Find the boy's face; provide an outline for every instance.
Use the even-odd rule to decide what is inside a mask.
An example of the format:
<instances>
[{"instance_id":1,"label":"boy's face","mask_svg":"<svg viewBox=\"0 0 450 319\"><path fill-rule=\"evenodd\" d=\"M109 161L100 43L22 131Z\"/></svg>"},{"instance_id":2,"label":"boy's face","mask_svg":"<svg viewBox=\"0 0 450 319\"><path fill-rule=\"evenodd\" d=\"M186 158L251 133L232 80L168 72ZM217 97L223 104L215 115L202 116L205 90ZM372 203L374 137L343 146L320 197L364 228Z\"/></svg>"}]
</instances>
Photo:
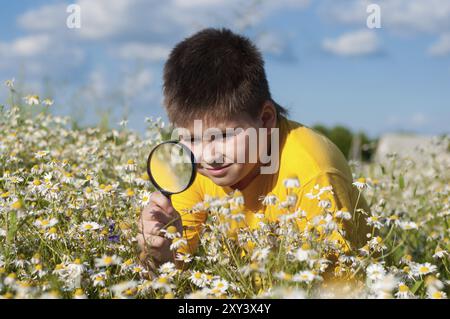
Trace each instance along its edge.
<instances>
[{"instance_id":1,"label":"boy's face","mask_svg":"<svg viewBox=\"0 0 450 319\"><path fill-rule=\"evenodd\" d=\"M224 122L206 121L197 121L191 125L185 128L188 134L180 138L181 142L191 149L196 158L198 171L201 174L209 178L216 184L220 186L230 186L238 185L240 181L249 176L256 176L259 171L259 160L261 152L267 152L267 143L261 143L269 139L266 137L262 138L262 142L259 141L262 134L259 129L262 124L261 120L252 118L244 113L241 117Z\"/></svg>"}]
</instances>

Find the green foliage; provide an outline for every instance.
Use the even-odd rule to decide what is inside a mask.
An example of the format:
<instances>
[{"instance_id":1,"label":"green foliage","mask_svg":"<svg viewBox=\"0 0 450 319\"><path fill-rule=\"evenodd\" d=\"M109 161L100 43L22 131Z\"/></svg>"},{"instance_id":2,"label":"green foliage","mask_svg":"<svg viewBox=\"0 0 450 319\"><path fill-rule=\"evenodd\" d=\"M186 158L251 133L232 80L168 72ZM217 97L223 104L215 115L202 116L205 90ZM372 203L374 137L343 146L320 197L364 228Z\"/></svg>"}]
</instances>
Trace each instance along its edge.
<instances>
[{"instance_id":1,"label":"green foliage","mask_svg":"<svg viewBox=\"0 0 450 319\"><path fill-rule=\"evenodd\" d=\"M372 140L363 132L359 132L357 133L353 132L348 128L341 125L337 125L333 127L327 127L321 124L315 124L312 128L325 136L333 142L341 151L347 159L350 159L352 154L352 144L355 143L354 147L358 147L356 153L361 160L366 161L370 161L375 150L376 140ZM359 145L357 145L356 140L359 137Z\"/></svg>"}]
</instances>

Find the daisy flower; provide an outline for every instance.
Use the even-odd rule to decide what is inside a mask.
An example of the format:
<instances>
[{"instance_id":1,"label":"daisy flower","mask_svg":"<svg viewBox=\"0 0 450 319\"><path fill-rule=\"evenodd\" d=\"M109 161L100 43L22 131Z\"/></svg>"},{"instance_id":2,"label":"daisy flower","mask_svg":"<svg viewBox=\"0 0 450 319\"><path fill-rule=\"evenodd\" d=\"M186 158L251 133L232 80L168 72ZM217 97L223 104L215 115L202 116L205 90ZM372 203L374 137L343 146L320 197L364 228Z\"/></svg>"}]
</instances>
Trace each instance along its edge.
<instances>
[{"instance_id":1,"label":"daisy flower","mask_svg":"<svg viewBox=\"0 0 450 319\"><path fill-rule=\"evenodd\" d=\"M74 293L74 299L87 299L87 297L83 290L81 288L77 288Z\"/></svg>"},{"instance_id":2,"label":"daisy flower","mask_svg":"<svg viewBox=\"0 0 450 319\"><path fill-rule=\"evenodd\" d=\"M433 254L433 258L440 259L442 259L449 254L448 253L446 250L444 250L438 245L435 250L435 253Z\"/></svg>"},{"instance_id":3,"label":"daisy flower","mask_svg":"<svg viewBox=\"0 0 450 319\"><path fill-rule=\"evenodd\" d=\"M43 100L42 103L43 105L48 106L52 106L54 103L55 102L51 99L47 98Z\"/></svg>"},{"instance_id":4,"label":"daisy flower","mask_svg":"<svg viewBox=\"0 0 450 319\"><path fill-rule=\"evenodd\" d=\"M174 287L175 289L175 285L174 284L170 282L171 278L171 277L166 274L161 274L160 276L154 279L152 283L152 287L155 289L161 289L165 291L166 292L171 292Z\"/></svg>"},{"instance_id":5,"label":"daisy flower","mask_svg":"<svg viewBox=\"0 0 450 319\"><path fill-rule=\"evenodd\" d=\"M59 222L58 221L56 218L44 219L39 218L33 223L36 227L44 229L53 227L55 225Z\"/></svg>"},{"instance_id":6,"label":"daisy flower","mask_svg":"<svg viewBox=\"0 0 450 319\"><path fill-rule=\"evenodd\" d=\"M411 271L414 276L421 276L429 274L435 272L437 269L437 267L427 262L423 264L416 263L418 264L413 264L411 267Z\"/></svg>"},{"instance_id":7,"label":"daisy flower","mask_svg":"<svg viewBox=\"0 0 450 319\"><path fill-rule=\"evenodd\" d=\"M446 293L442 291L435 291L431 292L428 292L427 295L429 299L446 299L447 297Z\"/></svg>"},{"instance_id":8,"label":"daisy flower","mask_svg":"<svg viewBox=\"0 0 450 319\"><path fill-rule=\"evenodd\" d=\"M291 281L293 277L292 275L284 272L285 271L282 271L278 272L274 274L276 278L277 278L281 280L287 281Z\"/></svg>"},{"instance_id":9,"label":"daisy flower","mask_svg":"<svg viewBox=\"0 0 450 319\"><path fill-rule=\"evenodd\" d=\"M178 253L176 256L176 260L179 261L186 263L190 263L188 262L192 261L192 258L190 254L184 254Z\"/></svg>"},{"instance_id":10,"label":"daisy flower","mask_svg":"<svg viewBox=\"0 0 450 319\"><path fill-rule=\"evenodd\" d=\"M26 104L31 105L36 105L40 103L39 96L37 95L28 95L23 98Z\"/></svg>"},{"instance_id":11,"label":"daisy flower","mask_svg":"<svg viewBox=\"0 0 450 319\"><path fill-rule=\"evenodd\" d=\"M163 273L168 275L171 276L176 272L175 264L171 262L167 262L161 265L160 264L159 271L161 273Z\"/></svg>"},{"instance_id":12,"label":"daisy flower","mask_svg":"<svg viewBox=\"0 0 450 319\"><path fill-rule=\"evenodd\" d=\"M106 279L107 277L105 272L102 272L98 273L91 275L91 279L93 282L93 286L95 287L99 286L100 287L104 287L105 285Z\"/></svg>"},{"instance_id":13,"label":"daisy flower","mask_svg":"<svg viewBox=\"0 0 450 319\"><path fill-rule=\"evenodd\" d=\"M399 299L409 299L414 297L414 295L410 290L408 286L403 282L400 282L398 285L398 290L395 294L395 297Z\"/></svg>"},{"instance_id":14,"label":"daisy flower","mask_svg":"<svg viewBox=\"0 0 450 319\"><path fill-rule=\"evenodd\" d=\"M170 246L170 250L178 250L179 248L184 246L187 245L187 240L184 238L180 237L178 238L174 238Z\"/></svg>"},{"instance_id":15,"label":"daisy flower","mask_svg":"<svg viewBox=\"0 0 450 319\"><path fill-rule=\"evenodd\" d=\"M198 271L193 271L190 276L189 278L192 283L197 286L201 288L205 287L207 282L207 280L206 275Z\"/></svg>"},{"instance_id":16,"label":"daisy flower","mask_svg":"<svg viewBox=\"0 0 450 319\"><path fill-rule=\"evenodd\" d=\"M176 238L181 237L181 234L178 232L176 227L172 225L164 229L161 229L161 234L162 232L167 239L172 239Z\"/></svg>"},{"instance_id":17,"label":"daisy flower","mask_svg":"<svg viewBox=\"0 0 450 319\"><path fill-rule=\"evenodd\" d=\"M265 196L264 195L262 202L263 205L268 206L272 206L277 204L278 198L273 194L269 194Z\"/></svg>"},{"instance_id":18,"label":"daisy flower","mask_svg":"<svg viewBox=\"0 0 450 319\"><path fill-rule=\"evenodd\" d=\"M211 289L212 290L220 292L222 294L224 294L227 290L229 288L229 284L226 280L222 279L217 279L213 281Z\"/></svg>"},{"instance_id":19,"label":"daisy flower","mask_svg":"<svg viewBox=\"0 0 450 319\"><path fill-rule=\"evenodd\" d=\"M368 225L371 226L372 226L378 229L382 229L380 228L383 227L382 218L383 217L377 214L378 213L373 212L370 217L367 217L366 220Z\"/></svg>"},{"instance_id":20,"label":"daisy flower","mask_svg":"<svg viewBox=\"0 0 450 319\"><path fill-rule=\"evenodd\" d=\"M292 176L294 177L291 177L284 179L283 184L285 188L296 188L300 187L300 183L297 177L296 176Z\"/></svg>"},{"instance_id":21,"label":"daisy flower","mask_svg":"<svg viewBox=\"0 0 450 319\"><path fill-rule=\"evenodd\" d=\"M36 159L40 159L46 157L49 153L49 151L39 151L34 154Z\"/></svg>"},{"instance_id":22,"label":"daisy flower","mask_svg":"<svg viewBox=\"0 0 450 319\"><path fill-rule=\"evenodd\" d=\"M304 244L303 246L296 251L295 256L297 260L303 262L301 261L305 261L308 259L310 252L310 248L308 244Z\"/></svg>"},{"instance_id":23,"label":"daisy flower","mask_svg":"<svg viewBox=\"0 0 450 319\"><path fill-rule=\"evenodd\" d=\"M349 220L353 217L352 216L348 211L343 211L339 210L335 213L335 216L336 218L340 218L345 220Z\"/></svg>"},{"instance_id":24,"label":"daisy flower","mask_svg":"<svg viewBox=\"0 0 450 319\"><path fill-rule=\"evenodd\" d=\"M418 225L414 222L410 221L399 221L398 224L401 229L406 230L418 229Z\"/></svg>"},{"instance_id":25,"label":"daisy flower","mask_svg":"<svg viewBox=\"0 0 450 319\"><path fill-rule=\"evenodd\" d=\"M386 272L384 268L381 264L370 264L366 269L366 273L368 278L373 281L376 281L382 279L386 274Z\"/></svg>"},{"instance_id":26,"label":"daisy flower","mask_svg":"<svg viewBox=\"0 0 450 319\"><path fill-rule=\"evenodd\" d=\"M316 276L313 272L305 270L306 271L302 271L294 275L293 280L293 281L298 282L304 282L309 283L313 281L316 277Z\"/></svg>"},{"instance_id":27,"label":"daisy flower","mask_svg":"<svg viewBox=\"0 0 450 319\"><path fill-rule=\"evenodd\" d=\"M103 257L99 258L95 258L95 267L99 268L102 267L106 267L114 265L120 264L121 260L121 258L115 255L110 256L108 255L104 255Z\"/></svg>"},{"instance_id":28,"label":"daisy flower","mask_svg":"<svg viewBox=\"0 0 450 319\"><path fill-rule=\"evenodd\" d=\"M15 80L14 78L7 80L3 83L10 89L13 89L14 88L14 84Z\"/></svg>"},{"instance_id":29,"label":"daisy flower","mask_svg":"<svg viewBox=\"0 0 450 319\"><path fill-rule=\"evenodd\" d=\"M82 222L80 226L79 227L81 232L85 232L90 231L97 230L102 227L97 223L95 222Z\"/></svg>"},{"instance_id":30,"label":"daisy flower","mask_svg":"<svg viewBox=\"0 0 450 319\"><path fill-rule=\"evenodd\" d=\"M142 191L140 195L140 205L143 207L147 206L149 204L151 195L151 192L143 191Z\"/></svg>"},{"instance_id":31,"label":"daisy flower","mask_svg":"<svg viewBox=\"0 0 450 319\"><path fill-rule=\"evenodd\" d=\"M127 162L126 166L125 164L125 169L129 171L135 171L137 169L137 165L133 159L129 159Z\"/></svg>"},{"instance_id":32,"label":"daisy flower","mask_svg":"<svg viewBox=\"0 0 450 319\"><path fill-rule=\"evenodd\" d=\"M360 178L352 184L355 186L356 186L359 191L361 191L365 189L369 188L369 184L367 182L365 178Z\"/></svg>"}]
</instances>

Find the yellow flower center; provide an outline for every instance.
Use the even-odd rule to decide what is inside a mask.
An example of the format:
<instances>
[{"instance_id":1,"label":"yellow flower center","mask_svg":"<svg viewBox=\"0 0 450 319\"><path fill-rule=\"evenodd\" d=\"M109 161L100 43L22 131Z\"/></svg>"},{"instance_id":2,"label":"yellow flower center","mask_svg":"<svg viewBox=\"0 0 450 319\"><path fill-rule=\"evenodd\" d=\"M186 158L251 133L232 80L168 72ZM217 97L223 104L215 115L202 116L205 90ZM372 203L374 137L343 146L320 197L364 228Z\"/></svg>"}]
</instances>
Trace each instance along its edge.
<instances>
[{"instance_id":1,"label":"yellow flower center","mask_svg":"<svg viewBox=\"0 0 450 319\"><path fill-rule=\"evenodd\" d=\"M20 201L18 200L14 202L11 206L11 207L15 209L19 209L22 208L22 205Z\"/></svg>"},{"instance_id":2,"label":"yellow flower center","mask_svg":"<svg viewBox=\"0 0 450 319\"><path fill-rule=\"evenodd\" d=\"M438 299L442 299L443 297L443 296L442 292L438 291L437 291L433 293L432 296L433 298Z\"/></svg>"},{"instance_id":3,"label":"yellow flower center","mask_svg":"<svg viewBox=\"0 0 450 319\"><path fill-rule=\"evenodd\" d=\"M77 290L76 288L75 295L76 296L80 296L84 295L84 293L82 289L78 288Z\"/></svg>"},{"instance_id":4,"label":"yellow flower center","mask_svg":"<svg viewBox=\"0 0 450 319\"><path fill-rule=\"evenodd\" d=\"M124 264L128 266L132 264L133 263L132 259L129 259L125 261Z\"/></svg>"},{"instance_id":5,"label":"yellow flower center","mask_svg":"<svg viewBox=\"0 0 450 319\"><path fill-rule=\"evenodd\" d=\"M409 289L406 285L402 284L399 286L399 292L408 292L409 290Z\"/></svg>"},{"instance_id":6,"label":"yellow flower center","mask_svg":"<svg viewBox=\"0 0 450 319\"><path fill-rule=\"evenodd\" d=\"M177 232L177 228L174 226L171 226L167 227L167 233L171 234L175 234Z\"/></svg>"},{"instance_id":7,"label":"yellow flower center","mask_svg":"<svg viewBox=\"0 0 450 319\"><path fill-rule=\"evenodd\" d=\"M197 279L201 279L201 273L197 272L195 273L194 274L194 278Z\"/></svg>"},{"instance_id":8,"label":"yellow flower center","mask_svg":"<svg viewBox=\"0 0 450 319\"><path fill-rule=\"evenodd\" d=\"M291 280L292 279L292 275L290 274L284 274L283 279L286 280Z\"/></svg>"},{"instance_id":9,"label":"yellow flower center","mask_svg":"<svg viewBox=\"0 0 450 319\"><path fill-rule=\"evenodd\" d=\"M429 268L426 266L422 266L421 268L420 266L419 272L422 273L427 273L429 272Z\"/></svg>"}]
</instances>

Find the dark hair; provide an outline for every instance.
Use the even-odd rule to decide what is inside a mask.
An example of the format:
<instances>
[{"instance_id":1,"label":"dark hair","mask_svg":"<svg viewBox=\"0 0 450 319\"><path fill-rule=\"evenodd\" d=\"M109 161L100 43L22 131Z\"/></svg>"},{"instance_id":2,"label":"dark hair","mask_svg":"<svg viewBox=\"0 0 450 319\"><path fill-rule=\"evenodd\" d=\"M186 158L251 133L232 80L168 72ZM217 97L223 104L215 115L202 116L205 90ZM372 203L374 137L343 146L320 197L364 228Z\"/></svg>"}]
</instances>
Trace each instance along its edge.
<instances>
[{"instance_id":1,"label":"dark hair","mask_svg":"<svg viewBox=\"0 0 450 319\"><path fill-rule=\"evenodd\" d=\"M258 115L264 102L270 99L274 104L278 115L287 115L287 110L276 103L272 100L264 68L264 62L261 54L257 48L248 38L234 33L228 29L219 29L207 28L178 43L171 52L169 57L164 67L164 82L163 86L164 102L170 122L179 125L195 119L209 118L216 120L228 120L244 112L255 118Z\"/></svg>"}]
</instances>

